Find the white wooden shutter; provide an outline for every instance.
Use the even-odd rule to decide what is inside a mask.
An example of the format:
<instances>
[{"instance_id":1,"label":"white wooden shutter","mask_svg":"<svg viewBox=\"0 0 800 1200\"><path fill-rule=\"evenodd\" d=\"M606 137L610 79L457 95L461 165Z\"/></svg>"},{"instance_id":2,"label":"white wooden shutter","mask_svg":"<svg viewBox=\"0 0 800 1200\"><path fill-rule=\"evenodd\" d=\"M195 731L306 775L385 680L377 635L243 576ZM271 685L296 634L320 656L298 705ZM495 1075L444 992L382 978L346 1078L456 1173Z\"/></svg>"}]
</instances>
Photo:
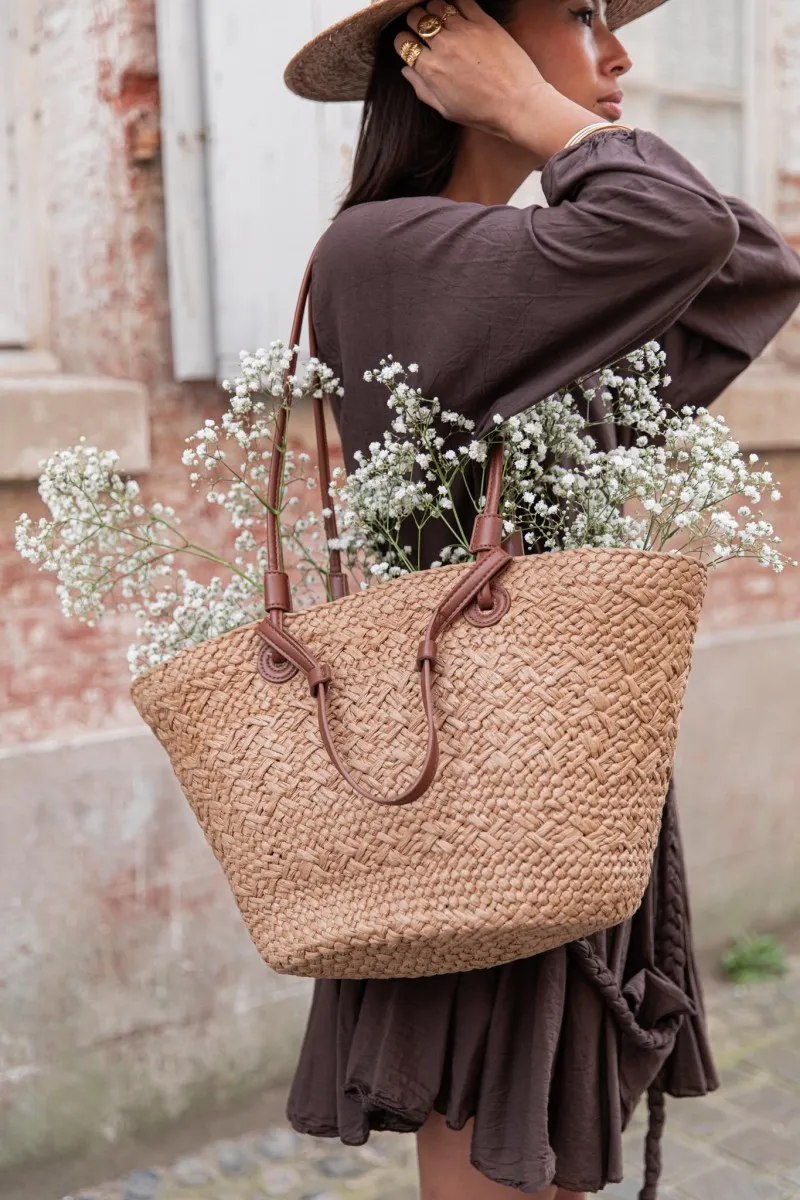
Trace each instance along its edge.
<instances>
[{"instance_id":1,"label":"white wooden shutter","mask_svg":"<svg viewBox=\"0 0 800 1200\"><path fill-rule=\"evenodd\" d=\"M1 0L0 5L0 347L21 347L28 341L27 294L25 271L26 241L22 220L20 157L20 119L22 96L21 43L16 21L17 0Z\"/></svg>"},{"instance_id":2,"label":"white wooden shutter","mask_svg":"<svg viewBox=\"0 0 800 1200\"><path fill-rule=\"evenodd\" d=\"M739 195L767 210L771 207L772 183L767 132L772 122L770 85L764 62L770 7L768 0L670 0L662 8L620 32L635 64L625 83L627 96L625 120L659 133L695 163L723 192Z\"/></svg>"},{"instance_id":3,"label":"white wooden shutter","mask_svg":"<svg viewBox=\"0 0 800 1200\"><path fill-rule=\"evenodd\" d=\"M282 69L295 50L315 33L352 11L352 0L296 0L278 5L267 0L201 0L201 29L204 48L213 297L218 375L234 373L240 349L253 349L275 338L288 338L296 297L308 256L333 215L337 197L347 181L360 104L318 105L291 95L283 84Z\"/></svg>"}]
</instances>

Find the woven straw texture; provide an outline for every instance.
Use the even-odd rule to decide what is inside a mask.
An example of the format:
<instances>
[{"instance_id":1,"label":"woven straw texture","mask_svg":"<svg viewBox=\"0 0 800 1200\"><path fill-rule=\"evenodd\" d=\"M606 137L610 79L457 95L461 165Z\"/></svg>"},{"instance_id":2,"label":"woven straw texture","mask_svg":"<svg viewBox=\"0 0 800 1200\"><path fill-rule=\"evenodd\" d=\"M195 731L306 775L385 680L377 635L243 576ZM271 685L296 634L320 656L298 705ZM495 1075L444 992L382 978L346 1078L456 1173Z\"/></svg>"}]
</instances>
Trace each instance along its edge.
<instances>
[{"instance_id":1,"label":"woven straw texture","mask_svg":"<svg viewBox=\"0 0 800 1200\"><path fill-rule=\"evenodd\" d=\"M292 91L306 98L321 101L347 101L364 99L369 85L376 44L381 30L394 19L413 7L418 0L375 0L372 4L325 30L308 43L292 58L285 71L285 82ZM608 0L607 21L612 30L617 29L661 5L666 0Z\"/></svg>"},{"instance_id":2,"label":"woven straw texture","mask_svg":"<svg viewBox=\"0 0 800 1200\"><path fill-rule=\"evenodd\" d=\"M270 966L282 973L333 978L413 977L495 966L615 925L637 910L647 884L673 759L677 729L706 578L705 568L684 557L623 550L584 550L514 559L501 581L511 596L511 609L496 627L476 628L461 617L441 637L434 692L442 755L436 780L422 798L405 807L389 808L361 799L336 772L323 748L307 683L300 674L285 684L267 683L256 670L262 642L251 625L183 652L134 682L133 700L166 749L180 783L228 879L254 943ZM424 757L425 727L414 655L430 614L466 567L454 566L408 576L333 603L286 615L287 628L333 669L328 706L335 740L351 770L385 796L410 782Z\"/></svg>"}]
</instances>

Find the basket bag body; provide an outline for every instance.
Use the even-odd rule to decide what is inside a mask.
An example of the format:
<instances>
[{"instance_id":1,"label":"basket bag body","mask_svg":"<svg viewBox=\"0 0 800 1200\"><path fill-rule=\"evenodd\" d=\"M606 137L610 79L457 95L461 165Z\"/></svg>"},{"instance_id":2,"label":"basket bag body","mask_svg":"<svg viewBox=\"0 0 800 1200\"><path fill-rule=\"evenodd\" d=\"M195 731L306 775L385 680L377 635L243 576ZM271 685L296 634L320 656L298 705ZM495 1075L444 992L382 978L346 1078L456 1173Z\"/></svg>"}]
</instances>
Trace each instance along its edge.
<instances>
[{"instance_id":1,"label":"basket bag body","mask_svg":"<svg viewBox=\"0 0 800 1200\"><path fill-rule=\"evenodd\" d=\"M414 977L490 967L542 951L619 923L637 910L650 877L707 572L686 557L651 552L591 549L513 558L499 544L503 524L496 515L502 471L502 448L492 456L485 514L476 521L476 563L423 571L313 608L291 613L274 522L270 526L265 619L187 650L136 680L133 701L166 749L179 782L228 880L251 937L267 963L281 973L332 978ZM327 449L319 410L321 483L327 488ZM291 344L297 344L302 296Z\"/></svg>"}]
</instances>

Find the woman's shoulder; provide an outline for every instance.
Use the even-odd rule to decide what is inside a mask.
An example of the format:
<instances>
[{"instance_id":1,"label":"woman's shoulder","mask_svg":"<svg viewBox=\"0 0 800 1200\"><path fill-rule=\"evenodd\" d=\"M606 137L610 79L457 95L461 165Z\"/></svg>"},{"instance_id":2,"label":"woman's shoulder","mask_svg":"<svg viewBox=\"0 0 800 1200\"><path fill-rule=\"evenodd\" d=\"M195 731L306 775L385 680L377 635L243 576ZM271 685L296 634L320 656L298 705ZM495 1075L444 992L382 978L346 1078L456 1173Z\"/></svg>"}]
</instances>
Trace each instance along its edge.
<instances>
[{"instance_id":1,"label":"woman's shoulder","mask_svg":"<svg viewBox=\"0 0 800 1200\"><path fill-rule=\"evenodd\" d=\"M323 268L375 256L376 262L398 252L412 257L436 244L443 250L449 234L459 234L458 245L464 246L463 235L485 236L487 223L508 228L509 224L519 223L519 210L510 205L487 206L478 203L462 202L434 196L397 198L360 204L345 210L336 217L318 243L315 258Z\"/></svg>"}]
</instances>

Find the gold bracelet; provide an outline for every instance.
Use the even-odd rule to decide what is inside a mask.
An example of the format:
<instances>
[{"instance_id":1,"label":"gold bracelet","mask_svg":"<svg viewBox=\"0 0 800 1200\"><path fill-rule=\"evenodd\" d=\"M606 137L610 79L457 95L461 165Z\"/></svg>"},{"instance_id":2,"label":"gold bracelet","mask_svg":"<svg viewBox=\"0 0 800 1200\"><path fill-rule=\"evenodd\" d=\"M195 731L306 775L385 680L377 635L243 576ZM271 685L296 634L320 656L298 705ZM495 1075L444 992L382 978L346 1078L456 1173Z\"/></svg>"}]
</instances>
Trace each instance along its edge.
<instances>
[{"instance_id":1,"label":"gold bracelet","mask_svg":"<svg viewBox=\"0 0 800 1200\"><path fill-rule=\"evenodd\" d=\"M633 132L632 127L608 122L599 122L594 124L587 126L576 132L568 141L564 147L564 150L572 149L577 146L587 138L597 133L608 131L616 131Z\"/></svg>"}]
</instances>

